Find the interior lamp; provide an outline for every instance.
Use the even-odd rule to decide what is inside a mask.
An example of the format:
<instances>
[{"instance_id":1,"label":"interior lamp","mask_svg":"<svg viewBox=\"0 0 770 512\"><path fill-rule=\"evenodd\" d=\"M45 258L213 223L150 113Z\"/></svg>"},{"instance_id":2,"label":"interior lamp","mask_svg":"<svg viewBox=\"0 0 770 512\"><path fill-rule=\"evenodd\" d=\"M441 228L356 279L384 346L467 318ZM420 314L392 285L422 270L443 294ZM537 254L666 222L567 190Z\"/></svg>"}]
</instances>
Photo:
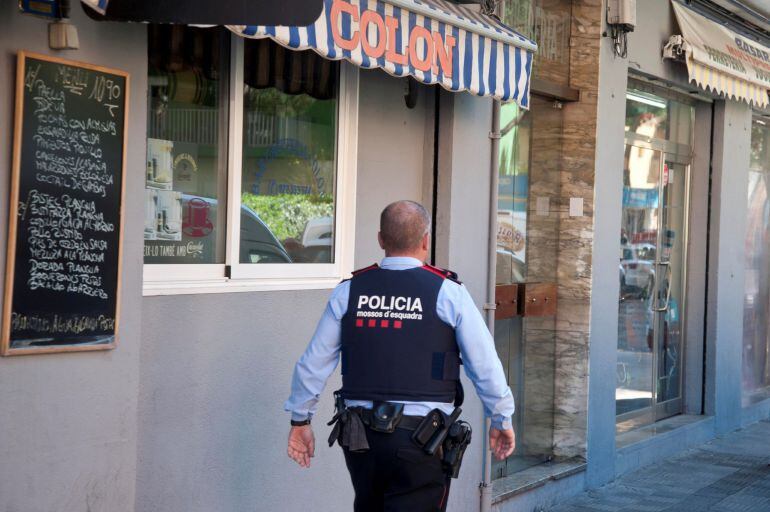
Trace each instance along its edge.
<instances>
[{"instance_id":1,"label":"interior lamp","mask_svg":"<svg viewBox=\"0 0 770 512\"><path fill-rule=\"evenodd\" d=\"M77 28L71 24L69 19L70 9L70 4L69 0L60 0L59 5L59 16L56 21L49 23L49 47L56 50L79 49L79 42Z\"/></svg>"}]
</instances>

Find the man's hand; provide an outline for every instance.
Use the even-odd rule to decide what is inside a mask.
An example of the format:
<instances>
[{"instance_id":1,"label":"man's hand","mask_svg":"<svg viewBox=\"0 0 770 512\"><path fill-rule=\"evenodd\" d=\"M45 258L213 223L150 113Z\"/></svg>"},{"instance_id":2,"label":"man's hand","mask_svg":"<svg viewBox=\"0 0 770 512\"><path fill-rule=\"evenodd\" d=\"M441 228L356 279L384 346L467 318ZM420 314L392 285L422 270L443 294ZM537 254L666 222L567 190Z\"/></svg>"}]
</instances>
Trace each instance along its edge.
<instances>
[{"instance_id":1,"label":"man's hand","mask_svg":"<svg viewBox=\"0 0 770 512\"><path fill-rule=\"evenodd\" d=\"M515 434L513 429L501 430L494 428L490 428L489 435L489 446L495 457L499 460L503 460L512 454L515 448Z\"/></svg>"},{"instance_id":2,"label":"man's hand","mask_svg":"<svg viewBox=\"0 0 770 512\"><path fill-rule=\"evenodd\" d=\"M289 457L301 466L306 468L310 466L310 460L314 455L314 449L315 441L311 425L304 425L302 426L292 426L289 434L287 452Z\"/></svg>"}]
</instances>

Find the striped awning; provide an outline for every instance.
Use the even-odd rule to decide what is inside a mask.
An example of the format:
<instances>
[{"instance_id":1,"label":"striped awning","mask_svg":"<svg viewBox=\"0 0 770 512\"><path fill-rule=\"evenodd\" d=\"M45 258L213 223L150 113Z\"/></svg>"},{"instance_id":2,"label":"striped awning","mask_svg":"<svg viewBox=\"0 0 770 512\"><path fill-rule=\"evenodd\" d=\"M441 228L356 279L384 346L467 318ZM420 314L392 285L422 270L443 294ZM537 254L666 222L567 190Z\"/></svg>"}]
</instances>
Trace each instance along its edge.
<instances>
[{"instance_id":1,"label":"striped awning","mask_svg":"<svg viewBox=\"0 0 770 512\"><path fill-rule=\"evenodd\" d=\"M529 104L529 82L532 71L533 52L538 48L536 44L493 18L444 0L324 0L324 10L314 24L304 27L271 27L255 25L229 26L231 30L245 37L256 38L268 37L282 45L295 50L312 49L328 59L344 59L366 69L380 68L395 76L411 76L426 84L438 84L450 91L466 91L479 96L490 96L503 101L514 101L526 109Z\"/></svg>"},{"instance_id":2,"label":"striped awning","mask_svg":"<svg viewBox=\"0 0 770 512\"><path fill-rule=\"evenodd\" d=\"M438 84L450 91L467 91L479 96L490 96L506 102L514 101L526 109L529 104L529 87L535 43L507 27L491 16L485 16L466 7L443 0L324 0L324 9L315 23L306 27L280 27L245 25L228 27L237 34L251 38L269 38L286 47L297 50L313 49L325 58L336 60L344 59L360 67L369 69L378 68L398 77L410 76L426 84Z\"/></svg>"},{"instance_id":3,"label":"striped awning","mask_svg":"<svg viewBox=\"0 0 770 512\"><path fill-rule=\"evenodd\" d=\"M395 76L403 77L410 76L426 84L438 84L450 91L467 91L475 95L493 97L505 102L514 101L524 108L529 106L529 88L535 43L503 24L494 17L482 14L473 9L444 0L323 0L323 11L313 24L302 26L227 25L234 32L247 38L270 38L282 46L295 50L311 49L331 60L345 60L366 69L380 68ZM102 15L107 11L109 0L81 0Z\"/></svg>"},{"instance_id":4,"label":"striped awning","mask_svg":"<svg viewBox=\"0 0 770 512\"><path fill-rule=\"evenodd\" d=\"M721 93L730 98L740 99L757 106L764 107L768 104L768 89L748 81L737 79L730 75L717 70L709 66L705 66L691 59L688 65L689 80L694 82L704 90L711 90L717 94Z\"/></svg>"},{"instance_id":5,"label":"striped awning","mask_svg":"<svg viewBox=\"0 0 770 512\"><path fill-rule=\"evenodd\" d=\"M742 36L672 0L672 4L682 35L672 36L664 49L664 57L674 58L684 56L688 69L689 79L705 90L764 108L768 103L768 90L770 86L770 49Z\"/></svg>"}]
</instances>

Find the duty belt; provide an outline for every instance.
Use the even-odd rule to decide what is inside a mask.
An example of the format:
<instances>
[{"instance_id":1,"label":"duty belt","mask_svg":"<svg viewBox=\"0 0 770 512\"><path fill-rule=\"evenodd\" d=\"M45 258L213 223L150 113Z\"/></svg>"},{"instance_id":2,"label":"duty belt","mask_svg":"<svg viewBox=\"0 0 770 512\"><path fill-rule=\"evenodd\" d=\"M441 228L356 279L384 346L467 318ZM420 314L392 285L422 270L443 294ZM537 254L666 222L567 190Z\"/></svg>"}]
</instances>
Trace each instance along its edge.
<instances>
[{"instance_id":1,"label":"duty belt","mask_svg":"<svg viewBox=\"0 0 770 512\"><path fill-rule=\"evenodd\" d=\"M402 415L395 427L408 430L415 430L423 420L425 416ZM354 411L358 409L358 412L364 425L371 426L374 414L372 409L359 407L348 409Z\"/></svg>"},{"instance_id":2,"label":"duty belt","mask_svg":"<svg viewBox=\"0 0 770 512\"><path fill-rule=\"evenodd\" d=\"M334 425L328 440L330 447L337 440L341 446L353 452L361 452L369 449L369 445L366 437L365 426L378 431L384 431L375 426L377 419L375 413L372 409L357 407L348 408L343 406L334 416L328 425ZM399 415L395 419L392 429L398 428L408 430L414 430L423 422L424 416Z\"/></svg>"},{"instance_id":3,"label":"duty belt","mask_svg":"<svg viewBox=\"0 0 770 512\"><path fill-rule=\"evenodd\" d=\"M411 437L413 442L431 456L438 452L441 456L441 462L448 477L457 478L464 453L471 440L471 428L465 421L458 421L461 411L458 406L449 416L438 409L433 409L427 416L411 416L403 415L404 403L384 402L373 402L373 408L355 407L348 408L339 392L335 392L335 401L336 413L328 425L334 425L328 440L330 448L336 441L343 447L352 452L366 452L369 448L366 432L367 427L375 432L391 433L397 428L413 431Z\"/></svg>"}]
</instances>

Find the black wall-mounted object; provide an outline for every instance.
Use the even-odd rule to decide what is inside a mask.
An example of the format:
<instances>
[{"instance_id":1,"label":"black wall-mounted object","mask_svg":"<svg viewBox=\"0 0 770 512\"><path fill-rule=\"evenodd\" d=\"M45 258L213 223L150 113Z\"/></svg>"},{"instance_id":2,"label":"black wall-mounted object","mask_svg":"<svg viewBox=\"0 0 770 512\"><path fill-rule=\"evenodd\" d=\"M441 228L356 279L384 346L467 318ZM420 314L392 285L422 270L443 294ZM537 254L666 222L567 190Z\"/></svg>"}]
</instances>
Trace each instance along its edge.
<instances>
[{"instance_id":1,"label":"black wall-mounted object","mask_svg":"<svg viewBox=\"0 0 770 512\"><path fill-rule=\"evenodd\" d=\"M321 13L324 0L110 0L104 16L85 6L84 10L94 19L112 21L129 21L159 23L221 25L307 26L315 22Z\"/></svg>"},{"instance_id":2,"label":"black wall-mounted object","mask_svg":"<svg viewBox=\"0 0 770 512\"><path fill-rule=\"evenodd\" d=\"M420 84L412 77L407 77L406 79L404 99L406 104L407 108L412 109L416 107L419 98L419 94Z\"/></svg>"}]
</instances>

